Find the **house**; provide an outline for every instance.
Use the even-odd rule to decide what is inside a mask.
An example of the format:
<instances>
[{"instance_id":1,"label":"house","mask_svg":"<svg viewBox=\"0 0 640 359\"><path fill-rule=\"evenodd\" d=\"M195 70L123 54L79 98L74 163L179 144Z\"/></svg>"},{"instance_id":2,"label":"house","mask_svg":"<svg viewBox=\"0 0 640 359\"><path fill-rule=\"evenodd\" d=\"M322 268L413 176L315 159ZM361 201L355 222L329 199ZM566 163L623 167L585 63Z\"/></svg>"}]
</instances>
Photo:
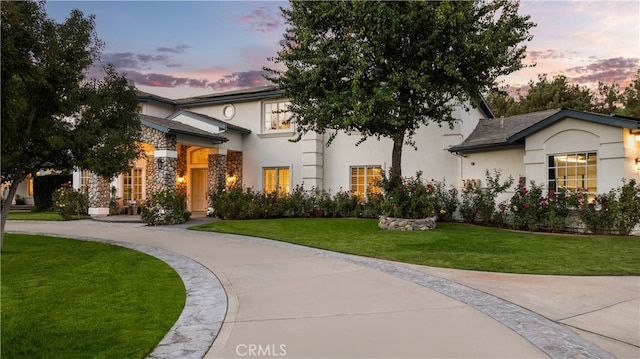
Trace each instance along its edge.
<instances>
[{"instance_id":1,"label":"house","mask_svg":"<svg viewBox=\"0 0 640 359\"><path fill-rule=\"evenodd\" d=\"M130 171L107 182L82 170L74 174L74 187L87 186L90 190L90 215L106 215L112 187L116 196L129 200L144 200L152 191L169 188L187 194L189 210L197 212L208 208L208 193L220 185L239 185L257 190L289 192L296 185L336 192L341 190L350 191L362 197L380 190L373 184L391 165L392 140L371 138L356 146L361 137L356 133L340 133L330 146L326 146L329 134L308 133L298 142L289 141L296 136L287 108L288 102L283 90L270 86L174 100L139 92L143 155L135 162ZM560 186L587 188L600 194L621 185L621 178L640 180L640 120L564 109L548 110L504 118L495 118L486 104L482 103L466 111L462 106L455 107L454 116L457 120L452 128L433 124L420 128L414 136L417 149L407 146L403 149L403 175L410 176L421 170L425 179L445 180L447 186L459 187L464 179L483 186L486 170L501 169L504 178L510 176L554 188Z\"/></svg>"},{"instance_id":2,"label":"house","mask_svg":"<svg viewBox=\"0 0 640 359\"><path fill-rule=\"evenodd\" d=\"M289 141L296 136L287 108L289 103L281 89L271 86L177 100L173 100L139 92L140 120L143 126L142 139L144 154L133 166L130 173L123 174L109 183L101 183L90 191L104 193L111 187L116 187L115 195L126 199L143 200L154 190L172 188L187 194L189 210L197 212L207 210L208 193L220 185L239 185L269 192L273 191L290 192L295 185L303 185L306 189L317 188L335 193L340 190L351 191L361 196L380 190L373 184L391 164L392 141L387 139L370 139L355 147L360 138L356 133L338 135L330 146L326 146L329 135L308 133L298 142ZM467 112L459 105L453 114L458 120L453 128L430 125L419 130L415 137L418 150L406 145L403 156L403 170L408 176L422 170L427 178L445 179L453 185L460 179L461 157L448 151L449 146L458 144L471 133L480 118L493 116L485 103ZM108 196L90 196L90 215L104 215L108 213ZM74 186L105 181L77 173L74 179Z\"/></svg>"},{"instance_id":3,"label":"house","mask_svg":"<svg viewBox=\"0 0 640 359\"><path fill-rule=\"evenodd\" d=\"M611 116L568 109L553 109L503 118L481 119L473 132L460 143L453 146L448 150L463 156L460 175L464 178L484 178L486 169L500 168L504 177L509 175L517 180L524 177L527 186L531 181L548 189L556 189L563 186L572 189L582 188L591 193L605 193L622 185L622 180L634 179L640 183L640 120L621 116Z\"/></svg>"}]
</instances>

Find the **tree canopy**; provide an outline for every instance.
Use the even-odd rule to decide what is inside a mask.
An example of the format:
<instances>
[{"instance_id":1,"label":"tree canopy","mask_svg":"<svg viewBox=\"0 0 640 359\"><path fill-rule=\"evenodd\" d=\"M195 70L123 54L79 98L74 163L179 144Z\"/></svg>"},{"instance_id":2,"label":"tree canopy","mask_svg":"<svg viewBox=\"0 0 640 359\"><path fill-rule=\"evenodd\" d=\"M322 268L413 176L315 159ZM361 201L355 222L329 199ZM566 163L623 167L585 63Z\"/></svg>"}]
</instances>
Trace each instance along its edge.
<instances>
[{"instance_id":1,"label":"tree canopy","mask_svg":"<svg viewBox=\"0 0 640 359\"><path fill-rule=\"evenodd\" d=\"M597 91L591 90L585 86L570 83L569 79L565 76L559 75L549 79L546 74L538 75L538 82L530 81L526 91L520 88L514 98L504 91L495 90L488 93L486 99L496 116L510 116L549 109L564 108L608 114L613 114L640 117L640 71L637 71L634 81L622 90L620 84L614 83L609 85L599 82Z\"/></svg>"},{"instance_id":2,"label":"tree canopy","mask_svg":"<svg viewBox=\"0 0 640 359\"><path fill-rule=\"evenodd\" d=\"M110 66L106 67L104 80L85 80L86 71L99 57L103 44L96 35L94 16L87 16L75 9L63 23L57 23L48 18L44 10L44 1L1 2L1 83L2 119L1 126L2 152L1 179L12 183L2 208L2 230L18 185L29 175L44 169L58 170L87 169L109 178L126 169L139 153L136 141L139 136L140 124L137 118L137 102L134 88Z\"/></svg>"},{"instance_id":3,"label":"tree canopy","mask_svg":"<svg viewBox=\"0 0 640 359\"><path fill-rule=\"evenodd\" d=\"M412 137L418 128L429 123L450 124L455 120L452 116L453 107L475 97L482 91L494 86L497 77L521 69L526 47L520 43L532 39L528 31L534 26L527 16L518 16L518 2L511 0L479 0L475 1L359 1L321 2L293 1L290 9L281 9L288 25L282 49L272 61L285 67L282 71L268 68L270 79L284 89L291 102L291 111L299 140L305 132L330 133L329 144L339 131L358 131L364 140L370 137L385 137L393 140L391 176L401 176L402 145L413 144Z\"/></svg>"}]
</instances>

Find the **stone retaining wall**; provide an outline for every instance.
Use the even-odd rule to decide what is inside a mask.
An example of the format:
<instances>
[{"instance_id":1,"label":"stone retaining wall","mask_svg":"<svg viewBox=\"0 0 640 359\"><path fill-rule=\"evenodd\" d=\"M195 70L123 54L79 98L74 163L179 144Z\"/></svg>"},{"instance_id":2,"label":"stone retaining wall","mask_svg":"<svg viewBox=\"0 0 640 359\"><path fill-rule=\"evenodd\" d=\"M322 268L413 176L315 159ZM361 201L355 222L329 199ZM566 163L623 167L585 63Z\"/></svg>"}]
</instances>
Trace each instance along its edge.
<instances>
[{"instance_id":1,"label":"stone retaining wall","mask_svg":"<svg viewBox=\"0 0 640 359\"><path fill-rule=\"evenodd\" d=\"M425 218L421 219L409 219L388 217L384 216L380 216L378 225L380 229L395 230L423 230L432 229L436 228L436 217Z\"/></svg>"}]
</instances>

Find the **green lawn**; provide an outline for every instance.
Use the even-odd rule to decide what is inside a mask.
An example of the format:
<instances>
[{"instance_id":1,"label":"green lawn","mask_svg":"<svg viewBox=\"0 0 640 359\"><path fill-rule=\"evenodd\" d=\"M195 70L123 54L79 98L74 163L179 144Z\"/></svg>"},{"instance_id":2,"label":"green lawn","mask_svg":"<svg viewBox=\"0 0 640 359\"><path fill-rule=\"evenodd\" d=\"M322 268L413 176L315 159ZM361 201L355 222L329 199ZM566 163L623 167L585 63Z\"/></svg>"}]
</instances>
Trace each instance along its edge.
<instances>
[{"instance_id":1,"label":"green lawn","mask_svg":"<svg viewBox=\"0 0 640 359\"><path fill-rule=\"evenodd\" d=\"M34 235L4 234L4 251L1 256L1 358L142 358L152 350L174 324L184 307L185 289L181 279L167 264L151 256L132 250L108 244Z\"/></svg>"},{"instance_id":2,"label":"green lawn","mask_svg":"<svg viewBox=\"0 0 640 359\"><path fill-rule=\"evenodd\" d=\"M439 223L436 229L429 231L384 231L377 228L377 220L363 219L274 219L268 220L219 221L190 228L197 230L241 234L272 239L340 252L430 266L495 272L568 275L640 275L640 237L621 237L558 235L518 232L465 224Z\"/></svg>"},{"instance_id":3,"label":"green lawn","mask_svg":"<svg viewBox=\"0 0 640 359\"><path fill-rule=\"evenodd\" d=\"M61 221L63 220L62 216L57 213L53 212L23 212L18 211L14 212L10 212L7 218L9 220L31 220L54 221ZM71 219L85 219L90 218L90 216L81 215L77 218L75 216Z\"/></svg>"}]
</instances>

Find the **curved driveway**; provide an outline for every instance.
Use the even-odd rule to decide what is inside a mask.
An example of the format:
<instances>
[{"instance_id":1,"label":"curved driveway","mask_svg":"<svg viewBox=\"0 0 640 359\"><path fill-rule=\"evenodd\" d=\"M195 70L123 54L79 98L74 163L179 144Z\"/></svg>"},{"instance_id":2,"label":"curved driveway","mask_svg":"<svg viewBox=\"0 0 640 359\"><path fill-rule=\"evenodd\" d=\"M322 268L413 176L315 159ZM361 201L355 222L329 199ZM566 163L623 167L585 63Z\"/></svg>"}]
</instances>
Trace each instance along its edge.
<instances>
[{"instance_id":1,"label":"curved driveway","mask_svg":"<svg viewBox=\"0 0 640 359\"><path fill-rule=\"evenodd\" d=\"M180 227L146 227L139 224L107 223L87 220L68 222L43 222L7 221L7 231L51 234L114 241L157 249L194 259L215 274L226 292L228 309L221 328L202 328L202 323L196 323L202 331L217 336L205 358L269 357L310 358L410 358L443 357L456 358L613 357L640 357L639 311L640 277L566 277L514 275L451 270L401 264L345 255L243 236L187 231ZM190 339L174 335L168 340L188 345ZM201 282L197 287L216 288ZM204 304L213 306L219 298ZM177 357L166 352L163 357Z\"/></svg>"}]
</instances>

